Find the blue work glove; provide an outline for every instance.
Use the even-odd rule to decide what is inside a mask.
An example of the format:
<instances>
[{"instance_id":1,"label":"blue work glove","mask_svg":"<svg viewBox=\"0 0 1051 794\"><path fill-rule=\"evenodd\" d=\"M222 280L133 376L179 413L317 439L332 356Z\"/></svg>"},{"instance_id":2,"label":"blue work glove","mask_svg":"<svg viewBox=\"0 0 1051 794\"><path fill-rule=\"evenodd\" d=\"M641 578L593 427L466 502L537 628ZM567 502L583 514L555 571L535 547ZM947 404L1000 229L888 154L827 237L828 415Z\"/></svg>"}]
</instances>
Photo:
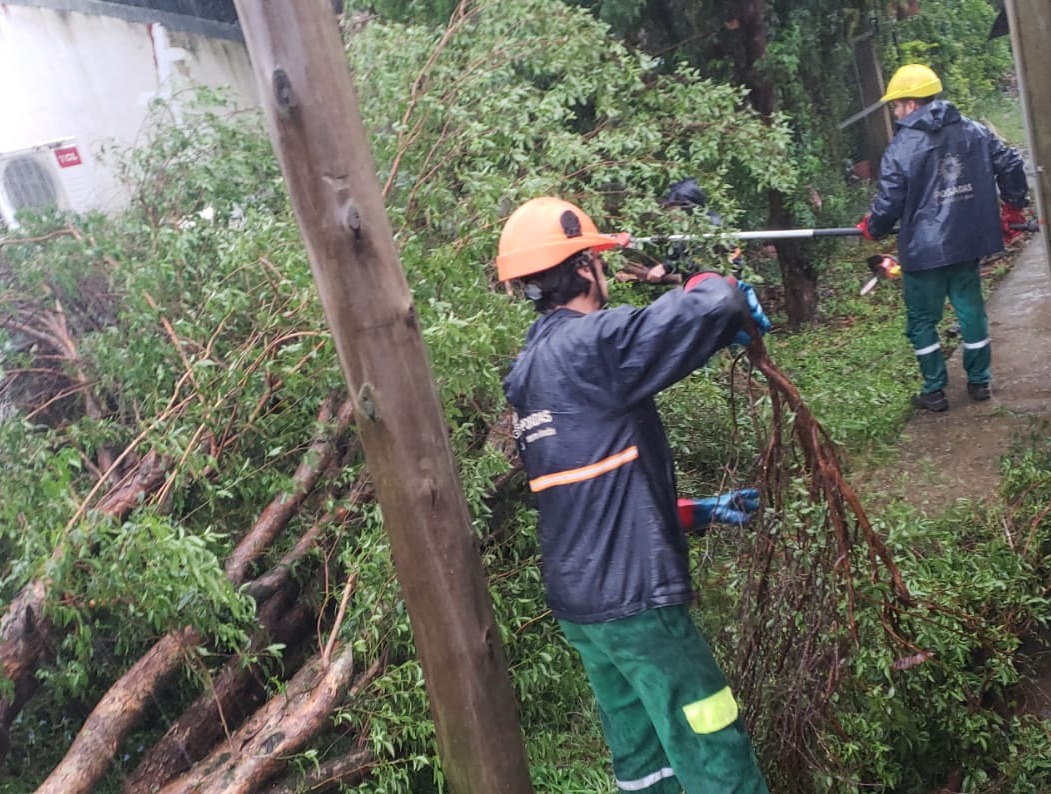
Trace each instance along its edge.
<instances>
[{"instance_id":1,"label":"blue work glove","mask_svg":"<svg viewBox=\"0 0 1051 794\"><path fill-rule=\"evenodd\" d=\"M719 496L702 499L679 498L678 503L679 522L684 530L697 529L705 529L713 523L721 523L739 526L747 524L760 504L759 490L752 488L733 491Z\"/></svg>"},{"instance_id":2,"label":"blue work glove","mask_svg":"<svg viewBox=\"0 0 1051 794\"><path fill-rule=\"evenodd\" d=\"M748 282L738 280L736 283L738 288L745 296L750 314L760 335L766 334L772 327L760 304L754 289ZM745 347L750 344L752 340L748 331L742 329L736 335L734 342Z\"/></svg>"}]
</instances>

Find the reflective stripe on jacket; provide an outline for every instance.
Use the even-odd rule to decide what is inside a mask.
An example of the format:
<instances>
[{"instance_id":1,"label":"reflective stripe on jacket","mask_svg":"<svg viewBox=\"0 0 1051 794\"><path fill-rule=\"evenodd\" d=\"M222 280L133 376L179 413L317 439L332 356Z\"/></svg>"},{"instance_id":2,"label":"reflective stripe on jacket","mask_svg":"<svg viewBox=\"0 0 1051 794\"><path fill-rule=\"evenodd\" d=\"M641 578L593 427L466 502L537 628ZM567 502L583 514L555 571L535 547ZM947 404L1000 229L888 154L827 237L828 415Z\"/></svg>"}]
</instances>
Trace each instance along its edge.
<instances>
[{"instance_id":1,"label":"reflective stripe on jacket","mask_svg":"<svg viewBox=\"0 0 1051 794\"><path fill-rule=\"evenodd\" d=\"M685 538L678 522L673 459L652 396L702 365L714 353L730 343L748 315L742 294L722 278L711 278L692 291L672 290L645 308L622 307L583 314L563 308L539 317L530 329L525 346L505 380L504 389L514 410L514 434L539 510L539 531L547 596L555 617L579 623L599 622L629 616L649 608L690 602L692 595ZM703 421L702 409L697 409L696 420Z\"/></svg>"},{"instance_id":2,"label":"reflective stripe on jacket","mask_svg":"<svg viewBox=\"0 0 1051 794\"><path fill-rule=\"evenodd\" d=\"M898 250L902 269L912 271L926 270L988 256L1003 249L998 197L1015 206L1024 207L1028 190L1021 156L986 127L962 115L952 104L941 99L923 106L896 123L898 128L881 161L878 191L872 205L869 231L876 237L887 234L900 219Z\"/></svg>"}]
</instances>

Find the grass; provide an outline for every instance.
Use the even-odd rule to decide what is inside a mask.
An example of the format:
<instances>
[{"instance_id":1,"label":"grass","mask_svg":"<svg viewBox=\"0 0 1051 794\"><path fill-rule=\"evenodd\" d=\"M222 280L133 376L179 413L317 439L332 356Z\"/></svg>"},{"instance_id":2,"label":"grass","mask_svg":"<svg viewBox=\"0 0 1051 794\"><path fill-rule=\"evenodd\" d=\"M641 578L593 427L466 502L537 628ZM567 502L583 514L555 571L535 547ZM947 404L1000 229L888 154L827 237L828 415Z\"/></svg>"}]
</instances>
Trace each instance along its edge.
<instances>
[{"instance_id":1,"label":"grass","mask_svg":"<svg viewBox=\"0 0 1051 794\"><path fill-rule=\"evenodd\" d=\"M1027 148L1027 139L1020 101L1018 97L1000 93L989 98L979 109L976 119L984 123L996 132L1010 145L1023 148Z\"/></svg>"}]
</instances>

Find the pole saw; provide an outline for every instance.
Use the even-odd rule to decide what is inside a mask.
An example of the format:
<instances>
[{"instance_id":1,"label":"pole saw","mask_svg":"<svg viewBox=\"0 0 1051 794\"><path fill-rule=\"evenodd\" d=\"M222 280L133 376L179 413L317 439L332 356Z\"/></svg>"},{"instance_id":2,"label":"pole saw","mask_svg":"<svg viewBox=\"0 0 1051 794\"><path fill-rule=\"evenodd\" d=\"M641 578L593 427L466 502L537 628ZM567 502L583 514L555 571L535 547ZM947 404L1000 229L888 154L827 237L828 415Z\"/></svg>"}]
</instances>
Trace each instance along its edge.
<instances>
[{"instance_id":1,"label":"pole saw","mask_svg":"<svg viewBox=\"0 0 1051 794\"><path fill-rule=\"evenodd\" d=\"M687 242L705 239L752 240L798 239L805 238L843 236L861 236L861 231L854 227L832 227L825 228L744 231L711 233L696 235L677 234L642 237L631 237L627 247L631 247L635 244L656 244L670 242Z\"/></svg>"},{"instance_id":2,"label":"pole saw","mask_svg":"<svg viewBox=\"0 0 1051 794\"><path fill-rule=\"evenodd\" d=\"M640 237L629 236L625 248L637 248L644 245L697 241L702 240L725 240L730 242L764 240L793 239L805 239L825 237L860 237L863 233L856 227L829 227L823 228L764 230L707 233L698 235L680 234L660 235ZM864 295L871 291L881 278L896 278L900 276L901 268L897 258L890 255L878 255L868 258L867 263L873 274L860 290L860 295ZM1026 223L1010 224L1009 229L1030 233L1039 231L1039 222L1031 217ZM730 262L738 262L735 258L740 255L740 248L733 255ZM901 230L894 228L888 234L897 234Z\"/></svg>"},{"instance_id":3,"label":"pole saw","mask_svg":"<svg viewBox=\"0 0 1051 794\"><path fill-rule=\"evenodd\" d=\"M861 237L861 232L857 227L847 227L738 231L707 233L698 235L678 234L639 237L631 236L627 247L633 247L636 243L641 245L674 242L686 242L709 239L725 239L735 241L794 239L804 239L826 237ZM1027 232L1039 232L1039 224L1034 218L1023 224L1009 224L1012 230ZM887 234L897 234L900 229L894 228Z\"/></svg>"}]
</instances>

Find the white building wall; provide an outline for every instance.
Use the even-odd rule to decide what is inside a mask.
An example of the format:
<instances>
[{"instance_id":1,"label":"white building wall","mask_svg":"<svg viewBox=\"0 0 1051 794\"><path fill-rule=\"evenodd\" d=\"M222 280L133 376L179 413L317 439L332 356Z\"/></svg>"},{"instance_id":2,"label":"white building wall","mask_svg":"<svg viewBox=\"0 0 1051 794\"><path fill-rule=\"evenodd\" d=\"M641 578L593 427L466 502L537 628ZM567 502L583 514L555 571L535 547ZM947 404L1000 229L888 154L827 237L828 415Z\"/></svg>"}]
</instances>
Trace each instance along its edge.
<instances>
[{"instance_id":1,"label":"white building wall","mask_svg":"<svg viewBox=\"0 0 1051 794\"><path fill-rule=\"evenodd\" d=\"M148 21L149 11L135 9L136 19L30 5L0 3L0 155L72 138L80 155L83 171L65 174L68 198L73 209L118 210L128 198L105 154L116 143L123 148L140 140L151 99L175 97L176 113L182 90L195 85L229 88L231 100L240 106L257 104L255 82L243 43L230 38L214 38L201 33L175 30L159 21Z\"/></svg>"}]
</instances>

